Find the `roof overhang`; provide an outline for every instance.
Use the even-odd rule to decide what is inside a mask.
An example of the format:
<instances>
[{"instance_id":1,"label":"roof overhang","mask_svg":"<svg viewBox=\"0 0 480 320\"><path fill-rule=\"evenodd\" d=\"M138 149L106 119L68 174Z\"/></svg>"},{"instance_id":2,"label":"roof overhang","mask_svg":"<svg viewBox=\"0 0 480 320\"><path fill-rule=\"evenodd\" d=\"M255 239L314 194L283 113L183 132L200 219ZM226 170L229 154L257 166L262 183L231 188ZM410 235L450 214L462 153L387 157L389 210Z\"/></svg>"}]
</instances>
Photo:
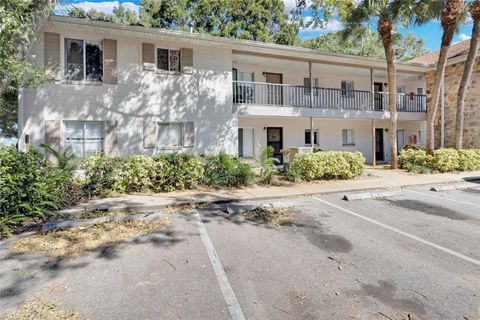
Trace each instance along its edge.
<instances>
[{"instance_id":1,"label":"roof overhang","mask_svg":"<svg viewBox=\"0 0 480 320\"><path fill-rule=\"evenodd\" d=\"M299 47L260 42L228 38L173 30L118 24L107 22L82 19L65 16L58 16L52 15L45 23L44 28L48 30L59 30L93 32L97 34L113 35L125 37L131 37L147 39L169 39L181 40L192 44L205 45L218 45L223 47L228 46L231 48L233 53L251 55L257 55L267 57L316 63L323 63L382 70L386 70L386 61L381 59L321 52L321 51ZM422 74L429 70L429 67L421 64L398 62L396 70L404 72Z\"/></svg>"}]
</instances>

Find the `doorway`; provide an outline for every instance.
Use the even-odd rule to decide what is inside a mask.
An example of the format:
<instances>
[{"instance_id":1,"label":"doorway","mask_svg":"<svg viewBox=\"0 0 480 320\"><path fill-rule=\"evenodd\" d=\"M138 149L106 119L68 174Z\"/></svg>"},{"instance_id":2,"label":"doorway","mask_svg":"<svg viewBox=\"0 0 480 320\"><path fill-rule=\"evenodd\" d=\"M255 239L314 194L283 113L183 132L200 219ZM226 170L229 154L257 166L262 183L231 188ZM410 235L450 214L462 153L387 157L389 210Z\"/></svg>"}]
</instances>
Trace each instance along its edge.
<instances>
[{"instance_id":1,"label":"doorway","mask_svg":"<svg viewBox=\"0 0 480 320\"><path fill-rule=\"evenodd\" d=\"M273 157L277 160L275 164L282 164L283 162L283 157L281 151L283 148L283 128L279 127L268 127L267 130L267 146L272 146L274 150L273 155Z\"/></svg>"},{"instance_id":2,"label":"doorway","mask_svg":"<svg viewBox=\"0 0 480 320\"><path fill-rule=\"evenodd\" d=\"M376 128L375 131L375 153L376 161L385 161L384 150L384 132L383 128Z\"/></svg>"},{"instance_id":3,"label":"doorway","mask_svg":"<svg viewBox=\"0 0 480 320\"><path fill-rule=\"evenodd\" d=\"M253 145L254 145L253 138L254 138L253 133L253 128L239 128L238 131L238 151L239 157L243 157L250 158L254 156Z\"/></svg>"},{"instance_id":4,"label":"doorway","mask_svg":"<svg viewBox=\"0 0 480 320\"><path fill-rule=\"evenodd\" d=\"M383 111L383 96L381 92L383 92L383 83L375 82L374 83L374 93L375 107L375 111Z\"/></svg>"},{"instance_id":5,"label":"doorway","mask_svg":"<svg viewBox=\"0 0 480 320\"><path fill-rule=\"evenodd\" d=\"M399 154L402 149L403 151L403 147L405 146L405 130L397 130L397 153Z\"/></svg>"},{"instance_id":6,"label":"doorway","mask_svg":"<svg viewBox=\"0 0 480 320\"><path fill-rule=\"evenodd\" d=\"M282 105L283 103L283 90L282 86L276 84L281 84L283 83L283 78L282 74L276 73L265 73L266 81L266 82L270 84L274 84L276 85L267 85L267 100L268 104L273 105Z\"/></svg>"}]
</instances>

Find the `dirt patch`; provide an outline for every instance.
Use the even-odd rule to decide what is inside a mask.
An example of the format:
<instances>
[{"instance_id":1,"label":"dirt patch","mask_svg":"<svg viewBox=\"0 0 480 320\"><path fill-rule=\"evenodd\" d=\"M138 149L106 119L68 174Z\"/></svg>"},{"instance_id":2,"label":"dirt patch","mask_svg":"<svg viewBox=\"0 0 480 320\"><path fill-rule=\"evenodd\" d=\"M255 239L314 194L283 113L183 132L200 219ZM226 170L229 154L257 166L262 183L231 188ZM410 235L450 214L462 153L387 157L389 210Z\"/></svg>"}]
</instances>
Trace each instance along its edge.
<instances>
[{"instance_id":1,"label":"dirt patch","mask_svg":"<svg viewBox=\"0 0 480 320\"><path fill-rule=\"evenodd\" d=\"M270 208L261 206L251 210L240 213L246 217L250 220L263 224L267 224L275 226L279 226L283 222L287 220L289 216L287 213L286 209L282 208Z\"/></svg>"},{"instance_id":2,"label":"dirt patch","mask_svg":"<svg viewBox=\"0 0 480 320\"><path fill-rule=\"evenodd\" d=\"M78 313L74 311L60 308L60 303L55 301L51 302L39 300L32 300L24 303L18 310L11 313L7 315L6 320L29 320L33 319L52 320L78 320L79 318Z\"/></svg>"},{"instance_id":3,"label":"dirt patch","mask_svg":"<svg viewBox=\"0 0 480 320\"><path fill-rule=\"evenodd\" d=\"M46 253L57 256L65 256L90 251L113 244L131 237L147 234L159 229L168 223L168 219L164 218L157 221L136 221L108 222L79 227L38 233L16 241L11 248L13 252L22 254L27 253Z\"/></svg>"},{"instance_id":4,"label":"dirt patch","mask_svg":"<svg viewBox=\"0 0 480 320\"><path fill-rule=\"evenodd\" d=\"M429 215L433 215L442 217L447 218L453 220L465 220L469 219L469 217L461 213L446 207L417 200L396 200L384 199L381 201L385 201L390 204L399 207L406 209L413 210Z\"/></svg>"},{"instance_id":5,"label":"dirt patch","mask_svg":"<svg viewBox=\"0 0 480 320\"><path fill-rule=\"evenodd\" d=\"M73 217L77 220L86 219L93 219L101 217L121 216L126 215L133 214L136 212L132 211L118 211L100 210L96 209L98 210L90 210L82 212L80 215Z\"/></svg>"}]
</instances>

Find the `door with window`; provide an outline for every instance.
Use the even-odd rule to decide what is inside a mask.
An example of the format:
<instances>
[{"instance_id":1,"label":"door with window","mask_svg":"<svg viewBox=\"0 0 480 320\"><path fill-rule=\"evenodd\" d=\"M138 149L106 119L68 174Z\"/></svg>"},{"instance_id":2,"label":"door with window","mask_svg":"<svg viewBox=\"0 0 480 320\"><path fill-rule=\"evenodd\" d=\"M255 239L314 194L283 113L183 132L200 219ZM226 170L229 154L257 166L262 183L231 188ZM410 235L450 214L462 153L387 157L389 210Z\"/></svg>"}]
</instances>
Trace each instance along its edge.
<instances>
[{"instance_id":1,"label":"door with window","mask_svg":"<svg viewBox=\"0 0 480 320\"><path fill-rule=\"evenodd\" d=\"M397 110L400 111L406 111L406 107L407 101L406 102L407 97L406 93L406 89L405 85L401 85L397 87Z\"/></svg>"},{"instance_id":2,"label":"door with window","mask_svg":"<svg viewBox=\"0 0 480 320\"><path fill-rule=\"evenodd\" d=\"M268 128L267 129L267 146L271 146L274 149L273 156L276 160L276 164L282 164L283 162L283 157L281 151L283 148L283 128L279 127L270 127Z\"/></svg>"},{"instance_id":3,"label":"door with window","mask_svg":"<svg viewBox=\"0 0 480 320\"><path fill-rule=\"evenodd\" d=\"M265 73L266 81L269 85L267 85L267 104L272 105L282 105L283 103L283 89L281 85L283 82L283 78L282 74L276 73Z\"/></svg>"},{"instance_id":4,"label":"door with window","mask_svg":"<svg viewBox=\"0 0 480 320\"><path fill-rule=\"evenodd\" d=\"M375 111L383 111L383 94L382 96L383 88L383 83L375 82L374 85L374 89Z\"/></svg>"}]
</instances>

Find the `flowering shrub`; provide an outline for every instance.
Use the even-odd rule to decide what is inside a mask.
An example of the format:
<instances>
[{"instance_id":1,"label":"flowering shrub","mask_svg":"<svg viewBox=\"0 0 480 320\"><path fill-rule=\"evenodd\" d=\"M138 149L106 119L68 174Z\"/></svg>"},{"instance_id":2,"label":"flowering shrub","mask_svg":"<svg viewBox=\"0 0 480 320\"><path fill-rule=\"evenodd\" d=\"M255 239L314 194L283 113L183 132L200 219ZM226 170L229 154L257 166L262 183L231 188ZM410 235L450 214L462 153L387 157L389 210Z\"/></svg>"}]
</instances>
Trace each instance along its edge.
<instances>
[{"instance_id":1,"label":"flowering shrub","mask_svg":"<svg viewBox=\"0 0 480 320\"><path fill-rule=\"evenodd\" d=\"M349 179L360 174L364 167L365 159L361 153L343 152L327 151L329 152L318 152L310 154L306 153L300 154L296 154L290 165L290 169L297 173L302 179L307 181L325 179Z\"/></svg>"},{"instance_id":2,"label":"flowering shrub","mask_svg":"<svg viewBox=\"0 0 480 320\"><path fill-rule=\"evenodd\" d=\"M450 148L436 149L433 156L427 154L424 149L412 149L402 150L399 157L399 166L409 171L422 173L435 172L447 172L456 170L465 171L480 170L480 149L473 149L457 150Z\"/></svg>"}]
</instances>

